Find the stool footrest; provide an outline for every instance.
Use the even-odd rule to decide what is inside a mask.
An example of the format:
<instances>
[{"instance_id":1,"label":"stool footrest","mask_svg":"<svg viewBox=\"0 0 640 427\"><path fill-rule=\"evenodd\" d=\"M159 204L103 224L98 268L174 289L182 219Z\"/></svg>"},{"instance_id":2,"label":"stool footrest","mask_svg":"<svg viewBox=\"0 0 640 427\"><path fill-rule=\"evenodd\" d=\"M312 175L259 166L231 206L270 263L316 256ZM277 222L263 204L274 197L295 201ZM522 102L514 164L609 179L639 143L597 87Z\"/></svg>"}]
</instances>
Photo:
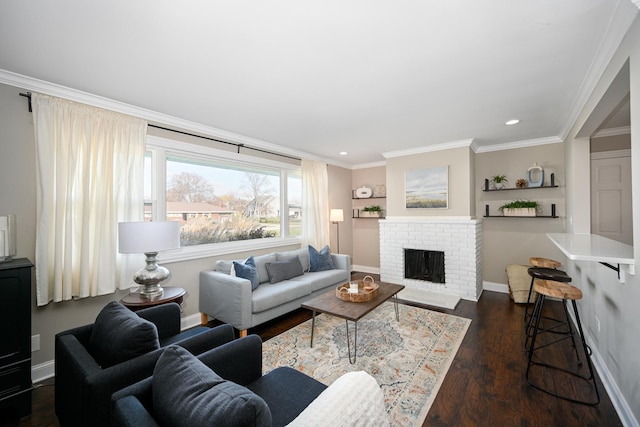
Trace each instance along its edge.
<instances>
[{"instance_id":1,"label":"stool footrest","mask_svg":"<svg viewBox=\"0 0 640 427\"><path fill-rule=\"evenodd\" d=\"M555 392L548 389L533 381L529 376L529 370L528 368L526 378L529 385L552 396L576 403L583 404L590 406L595 406L599 404L600 400L599 394L596 387L595 392L595 400L583 400L573 397ZM591 375L587 377L581 375L568 369L540 362L531 361L529 365L533 365L551 369L555 371L560 371L584 381L589 382L595 382L595 378Z\"/></svg>"}]
</instances>

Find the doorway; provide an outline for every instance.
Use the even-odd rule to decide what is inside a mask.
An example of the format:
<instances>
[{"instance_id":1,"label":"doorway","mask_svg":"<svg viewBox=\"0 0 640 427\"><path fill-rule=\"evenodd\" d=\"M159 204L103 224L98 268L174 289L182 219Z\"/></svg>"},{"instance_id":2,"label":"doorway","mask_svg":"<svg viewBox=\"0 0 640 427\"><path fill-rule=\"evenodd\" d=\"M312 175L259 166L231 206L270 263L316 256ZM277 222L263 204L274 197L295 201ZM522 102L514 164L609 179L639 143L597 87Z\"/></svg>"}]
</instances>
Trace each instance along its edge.
<instances>
[{"instance_id":1,"label":"doorway","mask_svg":"<svg viewBox=\"0 0 640 427\"><path fill-rule=\"evenodd\" d=\"M631 182L631 150L618 150L617 151L597 152L591 154L591 233L600 235L626 244L633 245L633 228Z\"/></svg>"}]
</instances>

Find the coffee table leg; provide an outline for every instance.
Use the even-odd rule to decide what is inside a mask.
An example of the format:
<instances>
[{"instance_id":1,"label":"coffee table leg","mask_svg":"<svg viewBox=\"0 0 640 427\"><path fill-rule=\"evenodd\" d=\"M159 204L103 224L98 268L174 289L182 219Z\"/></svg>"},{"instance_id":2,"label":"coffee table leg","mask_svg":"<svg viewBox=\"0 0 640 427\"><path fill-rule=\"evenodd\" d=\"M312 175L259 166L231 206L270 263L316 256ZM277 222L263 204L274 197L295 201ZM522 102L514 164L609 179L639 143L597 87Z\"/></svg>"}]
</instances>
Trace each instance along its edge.
<instances>
[{"instance_id":1,"label":"coffee table leg","mask_svg":"<svg viewBox=\"0 0 640 427\"><path fill-rule=\"evenodd\" d=\"M356 362L357 356L357 332L358 330L357 325L357 321L354 321L355 328L354 341L354 350L353 361L352 359L350 347L350 340L349 335L348 320L345 319L346 327L346 336L348 351L348 355L350 364L354 364Z\"/></svg>"},{"instance_id":2,"label":"coffee table leg","mask_svg":"<svg viewBox=\"0 0 640 427\"><path fill-rule=\"evenodd\" d=\"M314 335L315 323L316 312L317 311L313 310L312 322L311 339L310 347L312 348L313 346L313 339Z\"/></svg>"},{"instance_id":3,"label":"coffee table leg","mask_svg":"<svg viewBox=\"0 0 640 427\"><path fill-rule=\"evenodd\" d=\"M396 293L393 297L394 301L394 304L396 316L396 320L399 321L399 309L397 295Z\"/></svg>"}]
</instances>

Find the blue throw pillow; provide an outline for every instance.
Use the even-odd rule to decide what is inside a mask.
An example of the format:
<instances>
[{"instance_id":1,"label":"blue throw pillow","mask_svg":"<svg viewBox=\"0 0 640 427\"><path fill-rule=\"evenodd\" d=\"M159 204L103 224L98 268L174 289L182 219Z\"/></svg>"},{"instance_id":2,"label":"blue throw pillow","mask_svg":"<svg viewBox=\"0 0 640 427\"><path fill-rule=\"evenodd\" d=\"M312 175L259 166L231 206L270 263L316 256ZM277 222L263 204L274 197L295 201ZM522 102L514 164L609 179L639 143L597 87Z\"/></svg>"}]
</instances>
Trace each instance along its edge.
<instances>
[{"instance_id":1,"label":"blue throw pillow","mask_svg":"<svg viewBox=\"0 0 640 427\"><path fill-rule=\"evenodd\" d=\"M309 245L310 265L310 271L314 272L327 270L334 269L334 267L330 252L329 246L327 245L318 252L313 246Z\"/></svg>"},{"instance_id":2,"label":"blue throw pillow","mask_svg":"<svg viewBox=\"0 0 640 427\"><path fill-rule=\"evenodd\" d=\"M233 264L235 271L236 276L249 280L251 283L252 290L256 289L260 283L258 271L253 256L250 256L245 262L244 264L233 260Z\"/></svg>"},{"instance_id":3,"label":"blue throw pillow","mask_svg":"<svg viewBox=\"0 0 640 427\"><path fill-rule=\"evenodd\" d=\"M272 425L272 416L269 408L263 399L245 387L222 378L185 349L175 344L166 348L156 363L152 378L152 397L155 416L160 425L179 427L206 426L256 426L263 427Z\"/></svg>"}]
</instances>

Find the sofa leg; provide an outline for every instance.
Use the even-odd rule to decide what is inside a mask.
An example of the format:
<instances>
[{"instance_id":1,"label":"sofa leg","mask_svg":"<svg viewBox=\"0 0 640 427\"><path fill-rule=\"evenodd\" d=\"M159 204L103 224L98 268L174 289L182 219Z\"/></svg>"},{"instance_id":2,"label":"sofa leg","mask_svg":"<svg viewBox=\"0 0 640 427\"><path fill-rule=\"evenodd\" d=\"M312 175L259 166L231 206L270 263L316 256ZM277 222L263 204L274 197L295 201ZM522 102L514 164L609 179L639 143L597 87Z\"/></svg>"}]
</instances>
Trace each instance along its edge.
<instances>
[{"instance_id":1,"label":"sofa leg","mask_svg":"<svg viewBox=\"0 0 640 427\"><path fill-rule=\"evenodd\" d=\"M201 324L202 326L206 326L208 323L208 315L205 313L201 313Z\"/></svg>"},{"instance_id":2,"label":"sofa leg","mask_svg":"<svg viewBox=\"0 0 640 427\"><path fill-rule=\"evenodd\" d=\"M247 335L247 331L245 328L244 330L240 330L239 332L239 336L240 338L248 336Z\"/></svg>"}]
</instances>

